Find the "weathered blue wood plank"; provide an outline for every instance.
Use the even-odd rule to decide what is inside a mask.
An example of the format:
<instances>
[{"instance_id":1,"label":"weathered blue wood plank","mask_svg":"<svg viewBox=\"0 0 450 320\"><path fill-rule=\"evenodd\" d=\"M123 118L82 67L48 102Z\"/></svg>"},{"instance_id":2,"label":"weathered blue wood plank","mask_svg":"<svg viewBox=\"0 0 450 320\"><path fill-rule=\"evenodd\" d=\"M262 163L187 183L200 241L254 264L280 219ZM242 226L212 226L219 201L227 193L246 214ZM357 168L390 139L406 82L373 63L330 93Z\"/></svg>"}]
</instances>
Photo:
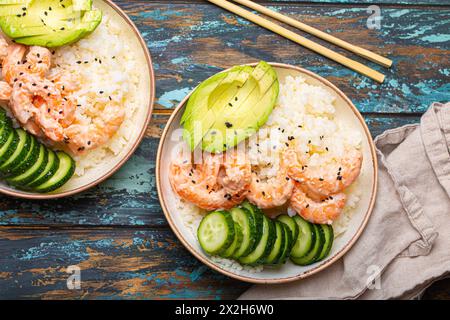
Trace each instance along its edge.
<instances>
[{"instance_id":1,"label":"weathered blue wood plank","mask_svg":"<svg viewBox=\"0 0 450 320\"><path fill-rule=\"evenodd\" d=\"M0 299L26 298L65 299L69 298L112 299L126 298L143 299L157 298L162 299L200 299L236 298L248 285L234 281L211 270L192 257L179 243L170 230L162 229L144 229L140 230L116 229L55 230L51 229L10 229L0 228ZM81 268L81 290L68 290L66 282L69 275L65 272L70 265L75 265Z\"/></svg>"},{"instance_id":2,"label":"weathered blue wood plank","mask_svg":"<svg viewBox=\"0 0 450 320\"><path fill-rule=\"evenodd\" d=\"M423 112L432 101L450 101L450 63L448 57L450 53L450 8L382 8L381 30L369 30L366 25L369 14L364 6L351 7L338 5L321 6L304 4L285 4L271 7L276 10L356 44L388 56L394 60L393 69L386 69L371 63L366 63L386 74L386 82L380 85L281 37L211 5L199 3L195 5L174 4L166 5L146 3L146 11L142 10L143 2L131 2L123 5L143 34L153 55L157 77L157 108L172 108L196 85L207 77L224 68L261 59L298 65L318 73L335 83L346 92L362 112ZM362 62L358 57L344 53Z\"/></svg>"}]
</instances>

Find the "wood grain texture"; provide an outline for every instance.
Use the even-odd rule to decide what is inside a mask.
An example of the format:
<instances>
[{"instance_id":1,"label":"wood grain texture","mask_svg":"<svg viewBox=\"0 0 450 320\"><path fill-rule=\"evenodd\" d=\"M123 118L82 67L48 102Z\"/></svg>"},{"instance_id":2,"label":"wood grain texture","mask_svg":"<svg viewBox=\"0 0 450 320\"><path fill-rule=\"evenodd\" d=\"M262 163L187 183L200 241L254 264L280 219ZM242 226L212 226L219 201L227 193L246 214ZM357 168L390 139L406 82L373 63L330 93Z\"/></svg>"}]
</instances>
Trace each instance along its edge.
<instances>
[{"instance_id":1,"label":"wood grain texture","mask_svg":"<svg viewBox=\"0 0 450 320\"><path fill-rule=\"evenodd\" d=\"M395 64L390 70L368 63L372 67L386 74L386 82L380 85L302 47L210 4L186 5L182 4L164 5L157 4L147 5L148 10L142 12L143 3L134 2L124 5L143 34L152 52L158 77L156 108L172 108L204 78L232 65L263 60L298 65L318 73L339 86L355 103L360 110L366 112L394 112L399 113L424 112L432 101L445 101L450 99L448 77L450 73L448 57L450 53L449 17L450 10L446 8L411 8L407 9L393 8L382 9L381 30L369 30L366 25L368 14L365 6L347 8L337 5L322 6L303 4L283 4L270 7L276 10L343 39L392 58ZM365 61L340 49L336 50L359 61Z\"/></svg>"},{"instance_id":2,"label":"wood grain texture","mask_svg":"<svg viewBox=\"0 0 450 320\"><path fill-rule=\"evenodd\" d=\"M170 230L164 229L145 230L108 228L82 229L17 228L0 229L0 299L23 298L63 299L70 298L108 299L131 298L139 299L158 298L203 299L234 298L246 288L246 284L230 280L203 265L195 259L179 243ZM82 284L80 290L68 290L66 284L69 275L66 271L69 265L76 265L81 268L81 278Z\"/></svg>"},{"instance_id":3,"label":"wood grain texture","mask_svg":"<svg viewBox=\"0 0 450 320\"><path fill-rule=\"evenodd\" d=\"M345 92L362 112L374 137L387 129L417 122L431 101L449 101L450 7L445 0L325 0L303 1L286 0L258 1L276 10L356 44L389 56L395 60L392 70L378 68L387 74L387 81L381 86L290 42L200 0L156 1L116 1L132 18L142 33L152 54L157 78L157 109L141 146L120 171L104 183L80 195L66 199L41 202L20 200L0 196L0 298L71 298L116 299L188 298L213 299L237 297L248 285L227 278L205 267L187 252L169 229L159 205L155 184L155 158L160 135L171 111L185 95L201 81L220 70L235 64L252 62L261 59L298 65L314 71L333 82ZM366 26L368 4L380 4L383 17L381 30L369 30ZM82 290L68 290L66 286L68 265L79 265L82 269ZM437 284L426 293L425 298L448 298L449 283L444 281Z\"/></svg>"}]
</instances>

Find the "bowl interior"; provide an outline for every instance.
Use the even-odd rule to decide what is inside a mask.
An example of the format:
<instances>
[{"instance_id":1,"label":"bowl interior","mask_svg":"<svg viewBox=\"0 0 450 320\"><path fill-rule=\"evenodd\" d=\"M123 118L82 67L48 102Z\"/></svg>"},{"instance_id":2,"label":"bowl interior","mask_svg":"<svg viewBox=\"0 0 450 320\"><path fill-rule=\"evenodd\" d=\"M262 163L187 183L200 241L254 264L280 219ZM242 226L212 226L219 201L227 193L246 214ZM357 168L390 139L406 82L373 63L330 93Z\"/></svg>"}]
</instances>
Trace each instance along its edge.
<instances>
[{"instance_id":1,"label":"bowl interior","mask_svg":"<svg viewBox=\"0 0 450 320\"><path fill-rule=\"evenodd\" d=\"M358 180L358 193L360 193L361 199L353 214L346 232L335 240L332 251L327 259L318 263L304 267L297 266L289 262L280 268L265 267L262 272L253 273L245 270L238 271L226 269L215 263L206 255L202 251L195 236L189 228L184 225L181 215L177 213L175 195L171 188L168 176L168 171L174 148L180 141L179 137L180 119L183 112L186 99L180 104L167 125L165 133L162 138L158 160L158 183L160 199L165 213L173 230L187 248L192 253L203 262L216 270L234 278L255 283L277 283L286 282L305 277L310 274L317 272L326 267L343 255L360 234L371 211L376 190L376 159L370 134L361 116L345 95L327 81L308 71L298 68L285 65L273 64L279 77L280 83L284 83L284 78L289 75L294 76L302 75L306 78L308 83L321 86L334 93L338 97L335 103L336 111L336 118L349 127L360 132L362 139L362 147L364 158L361 174Z\"/></svg>"},{"instance_id":2,"label":"bowl interior","mask_svg":"<svg viewBox=\"0 0 450 320\"><path fill-rule=\"evenodd\" d=\"M98 183L115 172L125 161L131 154L137 146L148 124L150 118L154 94L153 87L153 72L149 55L146 46L141 39L137 30L117 7L108 1L98 0L94 0L94 6L100 9L111 18L111 21L121 28L127 39L127 43L130 47L139 65L139 70L141 78L137 90L136 100L138 107L131 119L134 124L131 128L132 130L129 137L129 142L118 154L107 157L104 162L93 170L88 170L85 174L80 177L75 176L66 184L61 188L53 193L42 195L37 195L33 193L25 192L7 186L4 182L0 182L0 192L15 196L27 198L46 199L60 197L73 194L84 190Z\"/></svg>"}]
</instances>

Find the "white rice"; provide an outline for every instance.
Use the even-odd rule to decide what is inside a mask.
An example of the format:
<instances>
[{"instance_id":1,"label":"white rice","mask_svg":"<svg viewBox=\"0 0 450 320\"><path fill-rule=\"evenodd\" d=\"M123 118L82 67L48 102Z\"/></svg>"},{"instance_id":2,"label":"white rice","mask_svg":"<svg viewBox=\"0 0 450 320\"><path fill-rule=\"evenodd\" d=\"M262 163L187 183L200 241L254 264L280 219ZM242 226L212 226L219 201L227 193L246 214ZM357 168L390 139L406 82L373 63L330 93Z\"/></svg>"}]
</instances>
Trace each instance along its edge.
<instances>
[{"instance_id":1,"label":"white rice","mask_svg":"<svg viewBox=\"0 0 450 320\"><path fill-rule=\"evenodd\" d=\"M267 122L256 134L249 139L248 146L249 157L252 164L261 168L259 172L261 178L269 179L275 176L278 170L279 159L282 158L284 150L288 147L285 142L289 141L289 147L295 147L298 152L302 153L315 151L311 157L312 164L319 165L332 158L338 158L343 155L345 148L349 146L360 148L362 138L358 131L351 130L333 116L336 110L334 104L336 97L332 93L321 87L309 84L302 76L295 77L288 76L280 86L280 92L277 104ZM342 235L347 229L351 216L358 204L360 197L357 186L358 180L346 191L348 196L346 205L339 219L333 223L335 237ZM190 229L195 237L197 236L197 228L205 212L194 205L180 199L177 206L182 215L185 226ZM262 266L252 267L243 266L233 260L216 257L211 258L223 268L238 271L245 270L251 272L261 272Z\"/></svg>"},{"instance_id":2,"label":"white rice","mask_svg":"<svg viewBox=\"0 0 450 320\"><path fill-rule=\"evenodd\" d=\"M119 24L110 17L107 12L104 12L102 22L92 34L73 44L57 49L54 56L52 73L63 70L78 77L81 85L79 90L73 93L72 96L78 105L77 111L83 118L98 103L108 103L110 99L125 108L125 120L116 134L105 144L80 156L75 157L77 165L76 176L83 176L85 171L96 167L110 157L119 154L128 143L131 137L133 123L132 118L138 107L138 85L142 79L136 56L128 44L128 40L126 34Z\"/></svg>"}]
</instances>

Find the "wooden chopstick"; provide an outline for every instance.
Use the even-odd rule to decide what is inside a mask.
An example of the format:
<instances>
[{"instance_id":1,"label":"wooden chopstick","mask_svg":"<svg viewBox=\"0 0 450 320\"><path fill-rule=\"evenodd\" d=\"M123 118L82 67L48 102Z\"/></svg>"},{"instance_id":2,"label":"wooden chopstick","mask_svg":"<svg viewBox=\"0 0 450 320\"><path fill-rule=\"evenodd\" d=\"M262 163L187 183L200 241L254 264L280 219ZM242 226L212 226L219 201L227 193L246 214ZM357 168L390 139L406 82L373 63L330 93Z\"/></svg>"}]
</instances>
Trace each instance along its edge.
<instances>
[{"instance_id":1,"label":"wooden chopstick","mask_svg":"<svg viewBox=\"0 0 450 320\"><path fill-rule=\"evenodd\" d=\"M252 22L276 33L309 49L330 59L343 65L380 83L384 81L385 76L381 73L366 66L358 62L348 58L325 47L299 35L268 20L225 0L206 0L217 5Z\"/></svg>"},{"instance_id":2,"label":"wooden chopstick","mask_svg":"<svg viewBox=\"0 0 450 320\"><path fill-rule=\"evenodd\" d=\"M360 47L354 45L333 36L292 18L286 16L249 0L231 0L243 5L270 17L297 28L345 49L369 60L376 63L388 68L392 67L392 60Z\"/></svg>"}]
</instances>

